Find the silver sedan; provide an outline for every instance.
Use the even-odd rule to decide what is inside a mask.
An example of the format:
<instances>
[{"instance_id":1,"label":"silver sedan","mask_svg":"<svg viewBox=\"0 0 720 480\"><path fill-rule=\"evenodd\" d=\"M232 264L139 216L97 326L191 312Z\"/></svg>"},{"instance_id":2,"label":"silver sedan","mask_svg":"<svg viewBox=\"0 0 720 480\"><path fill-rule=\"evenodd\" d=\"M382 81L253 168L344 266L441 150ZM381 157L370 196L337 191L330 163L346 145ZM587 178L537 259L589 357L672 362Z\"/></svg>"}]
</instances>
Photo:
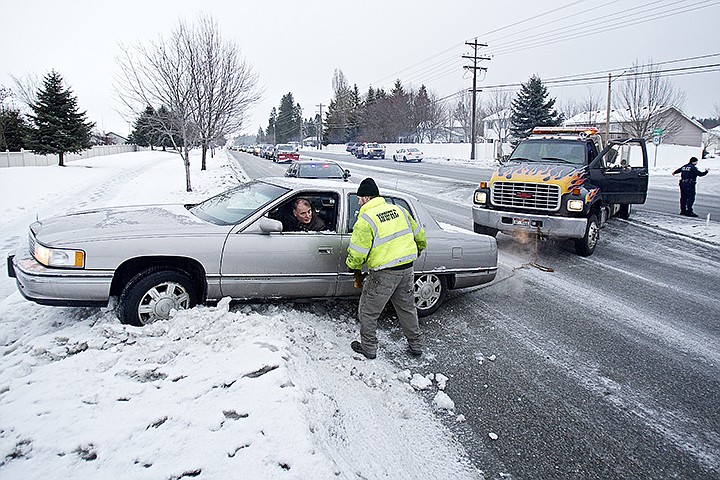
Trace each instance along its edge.
<instances>
[{"instance_id":1,"label":"silver sedan","mask_svg":"<svg viewBox=\"0 0 720 480\"><path fill-rule=\"evenodd\" d=\"M315 180L292 178L268 178L245 183L196 205L162 205L96 209L38 221L30 225L28 249L8 257L8 274L15 278L19 290L28 299L44 305L106 306L112 296L117 298L117 315L123 323L141 325L168 318L172 311L227 297L239 300L347 297L360 295L345 267L348 244L359 209L355 185L338 180ZM443 228L415 198L408 194L383 190L384 200L406 208L426 231L428 247L415 262L415 298L419 316L431 315L440 307L448 290L475 286L492 281L497 273L497 246L494 238L459 229ZM299 197L307 198L324 223L325 230L317 232L284 232L283 221L290 214L293 201Z\"/></svg>"}]
</instances>

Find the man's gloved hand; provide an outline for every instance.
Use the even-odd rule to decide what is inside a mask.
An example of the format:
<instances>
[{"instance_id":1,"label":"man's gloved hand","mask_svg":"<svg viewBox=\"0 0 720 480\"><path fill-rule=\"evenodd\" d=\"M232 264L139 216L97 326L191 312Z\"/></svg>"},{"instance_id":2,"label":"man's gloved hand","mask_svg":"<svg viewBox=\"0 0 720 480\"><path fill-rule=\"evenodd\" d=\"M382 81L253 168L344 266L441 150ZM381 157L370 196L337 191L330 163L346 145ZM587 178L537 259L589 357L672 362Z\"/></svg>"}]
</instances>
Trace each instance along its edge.
<instances>
[{"instance_id":1,"label":"man's gloved hand","mask_svg":"<svg viewBox=\"0 0 720 480\"><path fill-rule=\"evenodd\" d=\"M363 284L365 276L362 271L358 270L353 270L354 276L354 288L362 289L363 285Z\"/></svg>"}]
</instances>

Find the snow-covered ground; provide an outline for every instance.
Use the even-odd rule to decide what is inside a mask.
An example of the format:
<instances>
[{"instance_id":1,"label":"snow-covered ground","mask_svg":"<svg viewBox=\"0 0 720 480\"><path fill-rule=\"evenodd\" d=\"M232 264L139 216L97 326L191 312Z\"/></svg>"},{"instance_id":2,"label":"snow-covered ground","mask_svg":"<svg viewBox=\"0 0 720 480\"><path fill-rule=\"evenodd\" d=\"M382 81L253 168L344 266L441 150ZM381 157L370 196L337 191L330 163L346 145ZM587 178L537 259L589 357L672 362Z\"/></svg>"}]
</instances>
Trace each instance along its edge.
<instances>
[{"instance_id":1,"label":"snow-covered ground","mask_svg":"<svg viewBox=\"0 0 720 480\"><path fill-rule=\"evenodd\" d=\"M241 305L230 309L227 302L180 312L171 320L140 328L121 325L112 312L81 308L43 307L22 299L10 278L2 276L0 286L0 479L58 478L93 478L174 479L195 477L219 479L324 478L462 479L482 477L440 421L441 415L462 421L443 389L448 379L439 372L428 371L421 360L409 360L403 370L384 359L368 361L349 350L350 341L357 338L358 327L352 308L286 304ZM224 152L209 160L209 171L193 170L194 193L184 193L183 167L177 156L168 153L144 152L81 160L66 167L0 168L1 200L0 233L4 254L23 246L30 221L71 210L109 205L193 201L236 184ZM384 351L404 351L404 346L381 329L380 336Z\"/></svg>"},{"instance_id":2,"label":"snow-covered ground","mask_svg":"<svg viewBox=\"0 0 720 480\"><path fill-rule=\"evenodd\" d=\"M6 275L0 281L0 479L89 478L177 479L194 477L219 479L326 478L458 479L483 477L440 420L463 421L443 387L454 379L427 369L424 360L407 359L402 367L388 361L383 352L402 353L405 347L392 328L379 330L382 347L377 360L368 361L350 351L349 343L357 337L358 327L351 303L230 305L226 303L179 312L170 320L142 328L121 325L111 311L80 308L43 307L24 300ZM185 193L182 163L176 155L158 152L143 152L80 160L67 167L0 168L2 214L0 218L0 242L4 254L24 246L30 221L78 209L125 204L191 202L237 184L224 151L209 160L209 170L199 171L197 154L193 159L193 193ZM649 226L720 243L720 228L715 222L671 216L639 214L635 218ZM664 188L676 188L676 179L661 170L650 177ZM699 186L717 192L720 181L712 171ZM426 182L415 182L415 188L427 188ZM451 192L446 197L464 203Z\"/></svg>"}]
</instances>

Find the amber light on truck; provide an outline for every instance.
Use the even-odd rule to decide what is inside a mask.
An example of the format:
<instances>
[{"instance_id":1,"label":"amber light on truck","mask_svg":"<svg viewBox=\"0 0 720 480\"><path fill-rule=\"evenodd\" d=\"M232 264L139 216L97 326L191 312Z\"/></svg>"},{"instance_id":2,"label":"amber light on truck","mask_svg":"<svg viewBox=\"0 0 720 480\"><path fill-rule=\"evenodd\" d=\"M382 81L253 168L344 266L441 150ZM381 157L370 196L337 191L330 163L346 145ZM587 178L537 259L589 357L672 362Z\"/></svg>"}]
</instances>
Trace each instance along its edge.
<instances>
[{"instance_id":1,"label":"amber light on truck","mask_svg":"<svg viewBox=\"0 0 720 480\"><path fill-rule=\"evenodd\" d=\"M50 248L35 242L33 252L34 258L40 263L46 266L51 267L76 268L83 268L85 263L85 253L80 250L71 250Z\"/></svg>"}]
</instances>

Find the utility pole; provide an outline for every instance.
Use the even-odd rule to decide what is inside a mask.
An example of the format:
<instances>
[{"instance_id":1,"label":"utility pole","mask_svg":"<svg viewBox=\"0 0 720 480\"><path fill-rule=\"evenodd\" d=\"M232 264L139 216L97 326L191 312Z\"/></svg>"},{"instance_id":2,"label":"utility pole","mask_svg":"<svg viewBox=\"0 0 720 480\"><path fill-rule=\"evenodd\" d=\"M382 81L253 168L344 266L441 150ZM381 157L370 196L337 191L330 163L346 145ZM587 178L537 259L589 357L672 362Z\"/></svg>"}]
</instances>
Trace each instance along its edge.
<instances>
[{"instance_id":1,"label":"utility pole","mask_svg":"<svg viewBox=\"0 0 720 480\"><path fill-rule=\"evenodd\" d=\"M607 97L606 114L605 137L605 146L608 145L609 141L610 117L611 111L611 92L612 74L608 72L608 82Z\"/></svg>"},{"instance_id":2,"label":"utility pole","mask_svg":"<svg viewBox=\"0 0 720 480\"><path fill-rule=\"evenodd\" d=\"M322 104L318 104L320 114L319 118L318 133L317 131L318 139L318 150L322 150L322 110L324 105Z\"/></svg>"},{"instance_id":3,"label":"utility pole","mask_svg":"<svg viewBox=\"0 0 720 480\"><path fill-rule=\"evenodd\" d=\"M472 70L473 74L473 83L471 91L472 93L471 131L471 150L470 159L475 160L476 126L476 95L479 90L477 88L477 70L486 71L487 67L478 67L478 61L483 60L490 60L490 57L484 56L478 56L478 47L487 47L487 44L479 44L476 37L473 42L466 42L465 44L474 47L474 52L472 56L462 56L462 57L473 61L473 66L464 66L463 68Z\"/></svg>"}]
</instances>

